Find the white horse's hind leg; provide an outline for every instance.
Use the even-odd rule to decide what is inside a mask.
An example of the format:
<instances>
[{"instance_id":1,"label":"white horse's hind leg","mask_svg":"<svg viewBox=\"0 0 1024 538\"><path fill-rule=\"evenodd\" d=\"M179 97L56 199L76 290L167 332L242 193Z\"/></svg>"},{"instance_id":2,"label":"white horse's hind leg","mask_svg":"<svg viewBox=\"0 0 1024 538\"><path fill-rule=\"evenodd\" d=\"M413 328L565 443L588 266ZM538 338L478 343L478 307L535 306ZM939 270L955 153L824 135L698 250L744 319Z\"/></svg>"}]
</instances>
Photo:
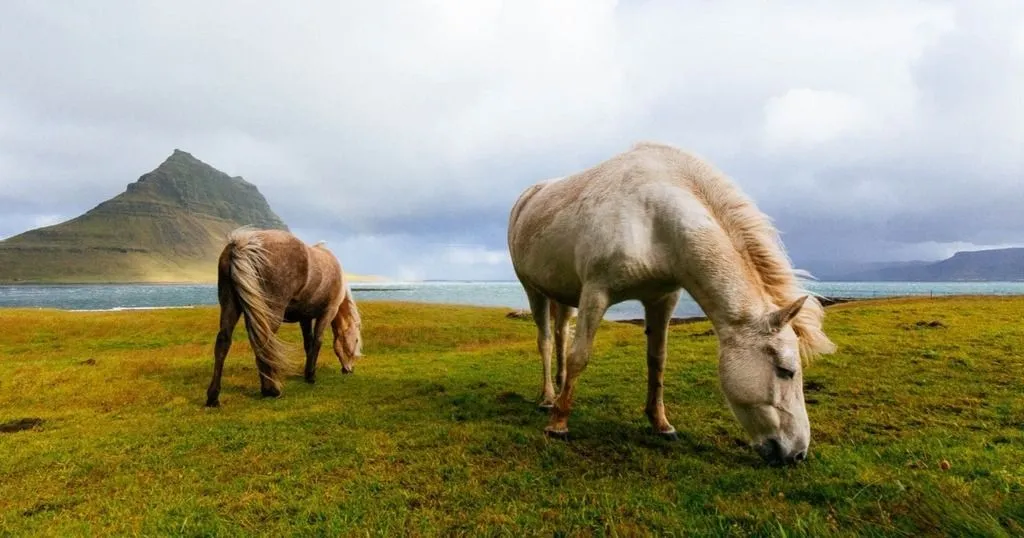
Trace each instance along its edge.
<instances>
[{"instance_id":1,"label":"white horse's hind leg","mask_svg":"<svg viewBox=\"0 0 1024 538\"><path fill-rule=\"evenodd\" d=\"M539 406L543 408L549 408L554 404L555 394L551 373L551 348L552 338L550 324L549 299L535 290L526 289L532 315L537 328L537 348L541 356L543 381L541 399Z\"/></svg>"},{"instance_id":2,"label":"white horse's hind leg","mask_svg":"<svg viewBox=\"0 0 1024 538\"><path fill-rule=\"evenodd\" d=\"M585 286L581 295L578 312L577 331L567 360L565 381L561 391L555 401L551 413L549 423L545 430L547 434L556 437L566 437L568 433L567 421L571 411L576 380L589 362L593 342L600 323L609 306L609 297L605 290Z\"/></svg>"},{"instance_id":3,"label":"white horse's hind leg","mask_svg":"<svg viewBox=\"0 0 1024 538\"><path fill-rule=\"evenodd\" d=\"M552 301L555 307L554 327L556 363L556 375L555 384L559 391L563 388L566 377L566 363L565 359L567 351L567 345L569 342L569 323L571 315L573 311L571 307Z\"/></svg>"},{"instance_id":4,"label":"white horse's hind leg","mask_svg":"<svg viewBox=\"0 0 1024 538\"><path fill-rule=\"evenodd\" d=\"M676 292L655 301L644 303L645 311L645 331L647 338L648 392L645 411L655 432L665 437L673 439L677 437L676 430L668 421L666 417L663 399L664 383L664 367L666 359L667 335L672 313L678 301L680 293Z\"/></svg>"}]
</instances>

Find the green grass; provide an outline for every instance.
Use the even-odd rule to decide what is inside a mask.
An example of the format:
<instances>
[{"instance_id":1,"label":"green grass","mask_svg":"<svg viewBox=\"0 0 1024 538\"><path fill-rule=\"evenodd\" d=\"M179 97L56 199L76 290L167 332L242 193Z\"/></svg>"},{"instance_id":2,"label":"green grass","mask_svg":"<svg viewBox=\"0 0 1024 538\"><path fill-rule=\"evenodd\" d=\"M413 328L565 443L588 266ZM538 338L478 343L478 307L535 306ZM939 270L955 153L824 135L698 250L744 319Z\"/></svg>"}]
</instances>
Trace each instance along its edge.
<instances>
[{"instance_id":1,"label":"green grass","mask_svg":"<svg viewBox=\"0 0 1024 538\"><path fill-rule=\"evenodd\" d=\"M715 337L703 336L707 323L672 327L666 379L666 406L681 440L669 443L650 434L643 410L646 383L642 328L609 322L599 331L596 354L581 379L568 443L543 437L546 416L535 409L540 377L531 321L505 319L505 310L367 302L362 304L366 356L351 376L342 376L337 362L325 346L316 386L289 379L279 400L260 399L255 367L240 326L228 359L220 409L203 408L218 314L215 309L101 313L0 310L0 424L28 417L44 421L30 430L0 434L0 534L21 535L511 535L623 536L628 535L900 536L909 535L1003 536L1024 534L1024 298L955 298L863 302L830 307L826 326L841 350L812 364L805 374L813 436L809 462L794 468L767 468L750 448L717 389ZM299 345L297 326L281 331L288 341Z\"/></svg>"}]
</instances>

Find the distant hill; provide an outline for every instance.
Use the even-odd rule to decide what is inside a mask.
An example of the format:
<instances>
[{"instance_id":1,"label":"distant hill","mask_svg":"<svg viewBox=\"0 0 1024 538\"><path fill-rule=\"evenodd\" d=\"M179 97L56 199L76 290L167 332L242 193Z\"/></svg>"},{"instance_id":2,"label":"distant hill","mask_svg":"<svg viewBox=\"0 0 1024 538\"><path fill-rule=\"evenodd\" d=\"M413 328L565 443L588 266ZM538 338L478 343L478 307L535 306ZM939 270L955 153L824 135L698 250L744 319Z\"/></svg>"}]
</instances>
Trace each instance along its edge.
<instances>
[{"instance_id":1,"label":"distant hill","mask_svg":"<svg viewBox=\"0 0 1024 538\"><path fill-rule=\"evenodd\" d=\"M852 276L859 275L871 274L882 269L899 268L905 268L928 265L935 262L927 261L881 262L861 262L845 260L804 260L797 263L798 268L810 271L817 280L826 281L849 281Z\"/></svg>"},{"instance_id":2,"label":"distant hill","mask_svg":"<svg viewBox=\"0 0 1024 538\"><path fill-rule=\"evenodd\" d=\"M242 225L287 230L287 226L274 212L257 188L240 177L232 177L180 150L175 150L161 165L127 186L127 190L78 217L62 223L28 231L0 242L0 282L208 282L216 280L216 260L228 232Z\"/></svg>"},{"instance_id":3,"label":"distant hill","mask_svg":"<svg viewBox=\"0 0 1024 538\"><path fill-rule=\"evenodd\" d=\"M1024 248L1008 248L987 250L957 252L954 256L941 261L928 263L916 262L886 266L846 274L830 280L867 281L920 281L925 282L948 281L1024 281Z\"/></svg>"}]
</instances>

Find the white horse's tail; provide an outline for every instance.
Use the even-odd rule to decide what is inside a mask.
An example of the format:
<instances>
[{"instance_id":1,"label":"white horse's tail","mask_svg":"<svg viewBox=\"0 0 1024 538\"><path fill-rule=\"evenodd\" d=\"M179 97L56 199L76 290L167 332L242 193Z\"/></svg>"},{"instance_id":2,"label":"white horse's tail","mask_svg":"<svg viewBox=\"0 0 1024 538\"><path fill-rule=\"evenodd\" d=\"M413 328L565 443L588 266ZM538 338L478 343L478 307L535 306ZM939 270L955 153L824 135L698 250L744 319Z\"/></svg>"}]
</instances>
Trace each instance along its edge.
<instances>
[{"instance_id":1,"label":"white horse's tail","mask_svg":"<svg viewBox=\"0 0 1024 538\"><path fill-rule=\"evenodd\" d=\"M261 285L263 272L268 266L267 252L263 245L260 237L250 229L243 228L234 231L228 236L231 253L230 277L240 301L246 319L250 342L257 356L270 370L269 380L280 390L282 376L296 372L297 366L288 360L287 346L278 338L273 329L275 314L268 305Z\"/></svg>"}]
</instances>

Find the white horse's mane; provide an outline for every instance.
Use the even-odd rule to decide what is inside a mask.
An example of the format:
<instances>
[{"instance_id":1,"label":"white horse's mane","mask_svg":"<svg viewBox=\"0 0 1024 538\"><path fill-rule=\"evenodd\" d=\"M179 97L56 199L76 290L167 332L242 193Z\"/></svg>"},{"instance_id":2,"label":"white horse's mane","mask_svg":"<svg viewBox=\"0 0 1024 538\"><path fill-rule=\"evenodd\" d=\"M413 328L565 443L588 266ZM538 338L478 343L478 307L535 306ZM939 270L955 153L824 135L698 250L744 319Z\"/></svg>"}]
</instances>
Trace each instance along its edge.
<instances>
[{"instance_id":1,"label":"white horse's mane","mask_svg":"<svg viewBox=\"0 0 1024 538\"><path fill-rule=\"evenodd\" d=\"M783 307L805 295L811 295L791 324L799 339L801 356L808 361L819 354L833 352L835 347L823 331L824 310L816 296L801 285L801 279L811 277L807 272L794 269L784 249L778 232L767 215L761 212L750 198L745 194L724 174L703 160L671 146L643 141L634 148L674 153L677 159L687 168L687 175L694 194L707 208L730 238L733 245L742 257L748 274L767 294L778 307Z\"/></svg>"}]
</instances>

